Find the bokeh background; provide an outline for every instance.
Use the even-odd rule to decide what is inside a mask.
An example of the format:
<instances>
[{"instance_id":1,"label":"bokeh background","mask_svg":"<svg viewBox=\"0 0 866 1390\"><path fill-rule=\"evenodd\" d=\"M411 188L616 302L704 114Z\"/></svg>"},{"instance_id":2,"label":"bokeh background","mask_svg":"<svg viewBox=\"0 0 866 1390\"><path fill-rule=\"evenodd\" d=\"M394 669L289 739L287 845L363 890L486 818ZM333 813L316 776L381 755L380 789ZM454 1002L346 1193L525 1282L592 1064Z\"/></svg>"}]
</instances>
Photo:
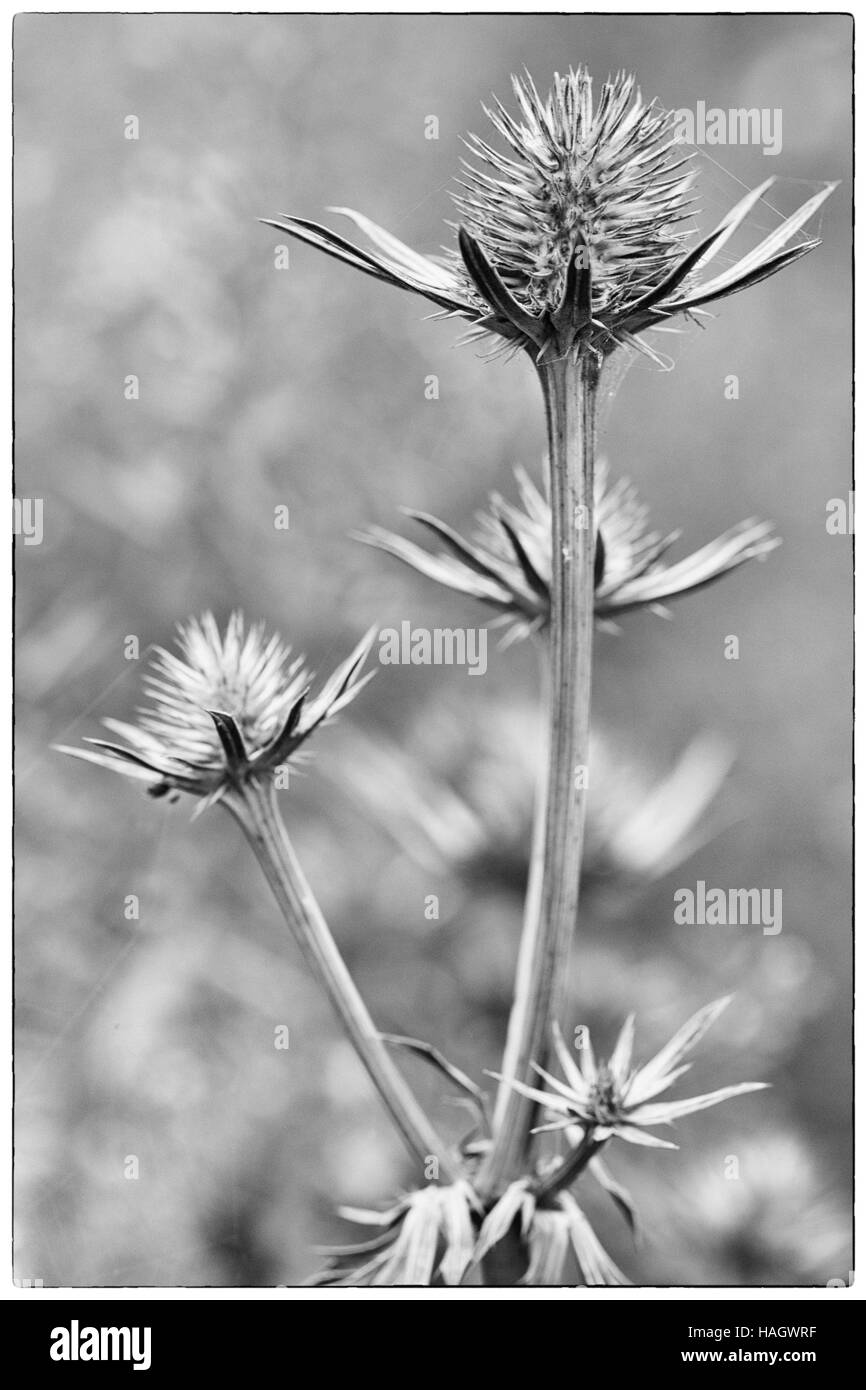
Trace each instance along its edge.
<instances>
[{"instance_id":1,"label":"bokeh background","mask_svg":"<svg viewBox=\"0 0 866 1390\"><path fill-rule=\"evenodd\" d=\"M666 105L781 108L784 146L775 158L749 146L699 149L702 227L770 173L779 177L768 202L785 213L831 178L842 182L821 217L822 248L779 277L721 304L715 323L663 341L676 369L633 363L605 408L604 453L637 482L659 528L681 527L691 549L750 514L774 519L785 542L776 553L677 605L672 622L639 614L599 641L594 696L598 755L584 908L572 966L570 1020L591 1023L603 1047L632 1007L648 1050L702 1003L730 990L736 1002L704 1046L691 1078L701 1088L759 1077L774 1089L682 1122L679 1153L621 1152L610 1163L638 1200L646 1232L639 1248L589 1187L584 1198L603 1241L636 1281L683 1284L822 1284L850 1270L851 540L826 531L827 503L850 489L850 21L843 16L589 17L296 17L25 14L15 21L17 496L44 498L44 543L17 549L16 1277L58 1285L268 1285L302 1281L320 1264L313 1247L345 1237L335 1205L384 1203L414 1178L375 1098L295 952L229 817L148 801L133 784L50 751L133 711L147 646L170 641L176 620L211 606L223 620L235 605L279 628L324 674L369 624L478 625L481 610L347 538L369 522L401 527L400 505L429 509L465 530L492 487L510 491L515 463L540 474L544 446L541 401L526 363L485 365L413 301L299 246L275 269L276 234L256 217L354 205L423 251L440 247L464 130L484 127L479 105L526 64L543 87L554 70L583 62L599 77L624 67ZM384 667L284 798L288 824L333 928L382 1027L428 1039L477 1079L500 1060L518 938L538 729L538 670L531 645L498 652L481 680L455 668ZM784 930L674 926L672 893L701 879L711 886L783 889ZM440 1078L409 1061L412 1080L455 1140L473 1125ZM752 244L780 218L763 205L748 224ZM290 506L290 531L273 528L278 505ZM727 635L740 637L739 661L723 658ZM140 378L140 399L124 399L126 375ZM127 115L139 117L140 139L123 138ZM274 1048L277 1026L289 1026L289 1051ZM139 921L123 915L129 894L140 899ZM424 918L427 896L439 897L439 920ZM142 661L123 658L134 634Z\"/></svg>"}]
</instances>

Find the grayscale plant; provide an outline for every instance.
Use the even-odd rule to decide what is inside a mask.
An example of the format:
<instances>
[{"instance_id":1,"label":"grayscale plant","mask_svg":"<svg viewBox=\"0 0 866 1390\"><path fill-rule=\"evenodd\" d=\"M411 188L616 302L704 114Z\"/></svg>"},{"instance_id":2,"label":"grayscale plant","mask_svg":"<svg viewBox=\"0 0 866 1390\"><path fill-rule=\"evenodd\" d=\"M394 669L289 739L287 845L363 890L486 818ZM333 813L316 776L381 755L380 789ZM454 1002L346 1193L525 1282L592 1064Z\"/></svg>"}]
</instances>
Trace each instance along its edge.
<instances>
[{"instance_id":1,"label":"grayscale plant","mask_svg":"<svg viewBox=\"0 0 866 1390\"><path fill-rule=\"evenodd\" d=\"M551 565L548 604L548 763L545 793L540 798L518 974L496 1114L496 1139L481 1181L485 1192L520 1173L526 1161L531 1106L512 1081L530 1081L532 1065L548 1053L550 1019L559 1013L578 902L587 790L576 770L588 767L592 648L598 568L595 509L597 404L604 362L618 349L629 346L659 361L645 332L668 328L677 315L700 316L709 305L769 277L816 248L816 238L790 245L835 186L827 185L733 265L707 278L707 269L769 191L771 179L746 194L707 237L689 232L695 182L669 113L642 100L633 78L622 73L603 84L595 101L590 74L581 67L556 78L545 100L529 76L513 79L520 115L513 118L499 101L486 112L507 153L476 136L468 144L476 163L468 166L455 199L458 214L457 247L437 259L421 256L358 213L348 213L375 248L370 253L320 225L294 216L266 220L269 224L386 283L421 294L447 315L469 321L468 341L492 335L505 352L528 351L539 375L547 419Z\"/></svg>"},{"instance_id":2,"label":"grayscale plant","mask_svg":"<svg viewBox=\"0 0 866 1390\"><path fill-rule=\"evenodd\" d=\"M458 247L436 257L422 256L362 214L346 208L330 209L352 221L373 246L371 252L317 223L292 215L262 221L384 282L418 294L471 325L464 342L490 334L507 345L526 348L537 362L579 357L592 347L602 358L626 344L653 356L653 349L637 335L754 285L813 250L818 240L788 245L833 189L833 184L812 197L750 252L708 279L705 271L771 187L773 178L746 194L708 236L689 244L696 176L676 135L675 115L642 100L634 78L622 72L603 84L596 102L589 72L581 68L556 76L549 97L542 99L529 73L512 79L520 116L514 118L498 100L484 111L509 153L499 152L479 135L466 141L474 164L466 160L456 195Z\"/></svg>"},{"instance_id":3,"label":"grayscale plant","mask_svg":"<svg viewBox=\"0 0 866 1390\"><path fill-rule=\"evenodd\" d=\"M370 244L370 250L303 216L262 219L270 225L381 282L410 291L465 325L464 342L488 341L491 355L528 353L542 388L548 433L547 490L518 473L519 506L495 495L471 539L427 513L409 512L439 544L434 552L376 527L362 538L443 585L484 602L513 637L542 631L546 679L546 742L542 784L537 794L523 923L511 1010L495 1099L424 1040L382 1034L373 1023L302 872L277 804L276 779L304 757L309 740L359 696L372 630L314 695L301 657L236 614L222 633L212 615L181 627L179 654L160 651L145 684L151 701L133 724L106 721L114 738L66 751L143 782L154 796L194 797L197 812L221 804L242 827L307 964L332 1003L417 1166L411 1189L379 1211L345 1211L366 1236L333 1252L317 1283L330 1285L623 1284L629 1279L603 1248L574 1190L590 1177L634 1227L636 1204L600 1156L616 1140L645 1149L677 1147L656 1131L694 1113L760 1089L762 1082L734 1082L684 1100L667 1095L691 1064L685 1060L729 1001L724 999L701 1009L643 1066L632 1062L635 1016L629 1016L606 1063L596 1061L586 1028L575 1051L563 1018L571 948L577 942L573 991L580 995L579 906L590 757L590 700L594 630L637 608L655 612L780 544L768 523L748 519L679 561L668 558L678 534L657 533L630 482L611 483L596 459L596 405L608 358L632 350L661 363L652 335L774 275L820 245L800 234L833 189L829 184L723 269L719 255L768 195L773 179L750 191L704 236L693 230L697 174L675 134L673 115L642 99L633 78L620 73L595 90L583 67L556 78L544 98L528 75L514 79L517 115L497 101L487 111L497 144L473 135L456 196L456 243L439 256L420 255L361 214L341 209ZM446 1143L394 1063L395 1049L430 1063L473 1111L473 1129L460 1142ZM640 826L643 863L671 862L708 800L691 766L674 793L684 804L658 843ZM551 1154L547 1134L555 1132L567 1151Z\"/></svg>"},{"instance_id":4,"label":"grayscale plant","mask_svg":"<svg viewBox=\"0 0 866 1390\"><path fill-rule=\"evenodd\" d=\"M492 494L488 511L480 512L474 538L466 541L447 524L430 515L405 508L406 514L439 540L441 548L435 553L378 526L357 534L359 539L390 554L432 580L483 602L500 614L494 624L507 628L502 645L548 627L551 617L551 507L524 469L516 469L520 506ZM749 518L683 559L669 564L664 557L680 536L677 531L664 536L648 528L648 510L627 478L609 487L606 470L600 463L595 482L595 522L594 611L598 627L616 630L616 616L641 608L666 615L666 602L715 582L750 559L762 559L781 543L771 524Z\"/></svg>"},{"instance_id":5,"label":"grayscale plant","mask_svg":"<svg viewBox=\"0 0 866 1390\"><path fill-rule=\"evenodd\" d=\"M136 725L109 719L103 722L125 743L90 738L88 748L60 747L61 751L146 783L151 796L188 794L196 799L195 816L217 803L229 811L247 838L307 964L327 994L410 1151L423 1162L429 1154L440 1154L445 1172L449 1165L438 1137L401 1076L350 975L304 875L277 805L278 776L296 763L310 735L350 704L370 678L359 675L374 639L370 631L312 699L305 665L276 634L266 639L263 624L246 629L241 613L233 613L223 635L211 613L179 627L179 655L157 647L152 671L144 679L152 703L140 711Z\"/></svg>"}]
</instances>

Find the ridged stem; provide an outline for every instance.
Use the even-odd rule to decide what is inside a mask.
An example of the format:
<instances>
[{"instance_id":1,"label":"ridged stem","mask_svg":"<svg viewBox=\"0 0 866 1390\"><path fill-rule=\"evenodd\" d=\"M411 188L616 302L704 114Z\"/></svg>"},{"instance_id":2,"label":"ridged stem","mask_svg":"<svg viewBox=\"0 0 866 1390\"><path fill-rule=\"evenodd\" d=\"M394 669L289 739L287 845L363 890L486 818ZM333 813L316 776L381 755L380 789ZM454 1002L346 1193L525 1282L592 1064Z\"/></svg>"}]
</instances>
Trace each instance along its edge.
<instances>
[{"instance_id":1,"label":"ridged stem","mask_svg":"<svg viewBox=\"0 0 866 1390\"><path fill-rule=\"evenodd\" d=\"M234 791L224 802L241 826L261 866L287 924L311 972L324 989L410 1153L426 1167L430 1158L438 1160L438 1177L451 1182L461 1175L446 1153L446 1148L394 1063L391 1054L371 1018L304 875L278 809L275 788L253 781Z\"/></svg>"},{"instance_id":2,"label":"ridged stem","mask_svg":"<svg viewBox=\"0 0 866 1390\"><path fill-rule=\"evenodd\" d=\"M599 370L593 358L584 355L577 362L566 358L539 367L548 423L552 544L551 616L548 637L549 678L547 772L533 848L513 1002L495 1111L493 1143L478 1180L481 1191L490 1196L524 1172L535 1108L534 1102L514 1089L512 1080L530 1083L535 1079L532 1063L544 1064L552 1019L559 1013L565 988L569 949L576 925L586 804L592 656L595 541L593 504L596 404Z\"/></svg>"}]
</instances>

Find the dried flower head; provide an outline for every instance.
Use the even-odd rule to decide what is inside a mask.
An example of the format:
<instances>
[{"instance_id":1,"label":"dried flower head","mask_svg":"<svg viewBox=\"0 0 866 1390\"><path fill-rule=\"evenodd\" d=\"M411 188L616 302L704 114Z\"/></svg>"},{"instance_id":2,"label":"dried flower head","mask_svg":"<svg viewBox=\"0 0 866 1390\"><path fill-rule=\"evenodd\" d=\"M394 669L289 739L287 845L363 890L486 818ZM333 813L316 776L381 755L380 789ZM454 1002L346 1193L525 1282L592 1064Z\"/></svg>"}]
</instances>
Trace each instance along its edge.
<instances>
[{"instance_id":1,"label":"dried flower head","mask_svg":"<svg viewBox=\"0 0 866 1390\"><path fill-rule=\"evenodd\" d=\"M552 91L542 99L529 75L512 79L520 114L514 118L498 100L485 111L508 153L473 135L467 142L474 163L466 162L455 201L463 223L458 228L458 248L440 256L421 256L365 216L344 208L330 209L349 217L374 247L369 252L313 221L288 215L267 223L384 282L419 294L436 304L444 316L458 316L472 324L467 340L491 333L542 361L591 348L601 357L628 343L656 355L637 334L757 283L816 247L817 238L789 245L836 185L829 185L808 200L752 250L710 279L702 274L771 187L772 178L744 196L709 235L695 241L687 224L693 214L693 173L678 137L674 115L642 99L633 77L621 73L603 83L595 100L589 72L581 68L554 77Z\"/></svg>"},{"instance_id":2,"label":"dried flower head","mask_svg":"<svg viewBox=\"0 0 866 1390\"><path fill-rule=\"evenodd\" d=\"M654 1099L670 1088L692 1065L684 1060L731 1001L729 995L699 1010L650 1061L637 1068L632 1068L635 1016L627 1018L608 1062L597 1064L587 1029L575 1061L558 1028L554 1029L555 1049L565 1080L559 1080L538 1066L534 1067L548 1087L544 1091L515 1080L509 1084L559 1117L552 1122L538 1127L541 1132L579 1127L584 1138L598 1146L615 1137L637 1145L674 1149L679 1146L650 1132L656 1127L720 1103L732 1097L765 1088L767 1083L740 1083L687 1099L659 1102Z\"/></svg>"},{"instance_id":3,"label":"dried flower head","mask_svg":"<svg viewBox=\"0 0 866 1390\"><path fill-rule=\"evenodd\" d=\"M151 795L186 792L201 799L199 810L221 799L229 789L251 778L271 777L275 769L291 762L314 731L352 701L370 677L359 677L374 636L372 629L314 697L310 699L310 676L301 657L292 657L290 648L276 635L266 636L263 623L247 627L239 611L230 617L223 636L211 612L178 626L179 655L157 647L151 672L143 680L152 704L141 708L136 725L106 718L103 724L126 741L122 744L88 738L93 749L61 748L65 752L146 782Z\"/></svg>"},{"instance_id":4,"label":"dried flower head","mask_svg":"<svg viewBox=\"0 0 866 1390\"><path fill-rule=\"evenodd\" d=\"M519 1283L529 1286L559 1286L566 1281L568 1263L572 1256L576 1259L582 1281L586 1286L622 1286L630 1283L601 1245L589 1221L572 1195L566 1192L556 1193L548 1206L538 1206L529 1179L521 1179L509 1185L486 1217L480 1232L474 1258L478 1264L506 1238L516 1222L528 1259L528 1268Z\"/></svg>"},{"instance_id":5,"label":"dried flower head","mask_svg":"<svg viewBox=\"0 0 866 1390\"><path fill-rule=\"evenodd\" d=\"M409 1193L391 1208L382 1212L344 1208L341 1215L356 1223L380 1228L379 1233L370 1240L329 1251L329 1267L310 1282L319 1286L404 1286L459 1285L471 1262L475 1245L475 1228L482 1212L470 1184L462 1180L449 1185L432 1185Z\"/></svg>"},{"instance_id":6,"label":"dried flower head","mask_svg":"<svg viewBox=\"0 0 866 1390\"><path fill-rule=\"evenodd\" d=\"M488 511L480 512L473 540L465 540L445 523L426 513L405 509L406 514L432 532L446 547L435 554L378 526L358 535L359 539L397 557L436 582L480 600L500 611L496 623L508 627L503 646L548 626L551 602L551 507L524 470L517 469L520 507L493 493ZM684 559L668 565L662 558L680 536L676 531L664 536L648 528L648 510L627 478L609 487L606 468L600 466L595 478L595 613L601 627L616 631L615 616L640 607L666 615L663 603L709 584L750 559L762 558L781 543L770 523L747 519Z\"/></svg>"}]
</instances>

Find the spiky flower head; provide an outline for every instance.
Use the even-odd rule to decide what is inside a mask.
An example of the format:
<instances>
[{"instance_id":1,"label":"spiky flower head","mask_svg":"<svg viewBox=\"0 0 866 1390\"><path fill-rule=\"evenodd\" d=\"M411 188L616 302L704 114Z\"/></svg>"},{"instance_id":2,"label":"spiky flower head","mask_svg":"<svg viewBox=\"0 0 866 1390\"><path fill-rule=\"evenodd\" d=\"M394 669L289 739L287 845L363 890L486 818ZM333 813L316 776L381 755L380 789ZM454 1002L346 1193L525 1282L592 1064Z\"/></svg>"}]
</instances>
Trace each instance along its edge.
<instances>
[{"instance_id":1,"label":"spiky flower head","mask_svg":"<svg viewBox=\"0 0 866 1390\"><path fill-rule=\"evenodd\" d=\"M268 636L262 623L247 627L240 611L231 615L223 635L212 613L178 625L177 654L158 647L144 685L151 704L141 707L135 725L106 717L104 726L126 741L122 744L91 737L89 749L65 747L59 750L146 782L151 795L185 792L200 798L199 811L250 779L272 778L274 771L292 762L315 730L349 704L371 676L359 677L374 637L372 629L326 682L318 694L310 698L311 679L301 656L293 657L290 647L276 634Z\"/></svg>"},{"instance_id":2,"label":"spiky flower head","mask_svg":"<svg viewBox=\"0 0 866 1390\"><path fill-rule=\"evenodd\" d=\"M551 506L523 469L516 469L521 505L515 505L493 493L488 510L480 513L474 538L466 541L449 526L426 513L406 509L406 514L433 533L445 548L435 554L381 527L372 527L357 538L395 556L434 581L487 603L501 614L495 622L508 628L503 645L548 626L551 604ZM666 615L665 602L707 585L752 558L762 558L781 543L770 524L749 518L685 558L670 565L662 558L679 537L677 530L664 536L648 527L648 510L627 478L609 486L607 469L602 464L595 476L595 614L600 626L616 631L615 617L640 607Z\"/></svg>"},{"instance_id":3,"label":"spiky flower head","mask_svg":"<svg viewBox=\"0 0 866 1390\"><path fill-rule=\"evenodd\" d=\"M790 244L836 185L828 185L778 225L755 248L709 279L703 273L771 187L771 178L744 196L709 235L696 240L688 224L693 214L693 177L672 115L653 102L644 103L633 77L621 73L603 83L596 96L586 68L555 75L551 92L543 99L529 75L512 79L519 114L513 117L499 100L485 110L505 151L473 135L455 203L462 222L457 227L458 247L438 256L422 256L366 217L343 207L329 209L350 218L374 248L368 251L318 223L291 215L263 221L386 283L417 293L433 302L444 315L470 321L468 340L491 333L510 346L525 347L539 363L590 350L603 358L625 343L657 356L640 334L765 279L820 244L816 238Z\"/></svg>"},{"instance_id":4,"label":"spiky flower head","mask_svg":"<svg viewBox=\"0 0 866 1390\"><path fill-rule=\"evenodd\" d=\"M341 1213L350 1221L378 1228L378 1234L369 1240L330 1250L328 1268L310 1282L319 1286L455 1286L460 1284L471 1262L475 1246L475 1229L482 1210L469 1183L462 1180L449 1185L434 1184L408 1193L392 1207L382 1212L344 1208Z\"/></svg>"},{"instance_id":5,"label":"spiky flower head","mask_svg":"<svg viewBox=\"0 0 866 1390\"><path fill-rule=\"evenodd\" d=\"M556 76L547 101L541 98L530 75L512 80L519 110L516 119L497 98L483 110L509 151L507 155L474 133L466 142L474 162L463 160L462 191L454 198L465 227L481 246L517 302L535 317L557 317L569 293L569 278L584 270L592 292L592 310L600 317L622 311L672 271L680 256L694 175L682 146L673 141L673 118L655 104L644 105L633 79L622 74L604 84L594 103L591 77L584 68Z\"/></svg>"},{"instance_id":6,"label":"spiky flower head","mask_svg":"<svg viewBox=\"0 0 866 1390\"><path fill-rule=\"evenodd\" d=\"M574 1055L566 1045L559 1029L554 1027L554 1045L564 1078L560 1080L536 1064L535 1069L547 1085L543 1090L512 1079L510 1085L558 1117L539 1127L539 1132L578 1128L587 1153L615 1137L636 1145L673 1149L679 1146L653 1133L653 1129L737 1096L766 1088L766 1083L736 1083L702 1095L679 1100L657 1101L692 1065L684 1060L731 1001L729 995L696 1012L652 1059L639 1068L632 1065L635 1030L635 1015L628 1016L608 1062L597 1063L588 1030L582 1035L580 1048Z\"/></svg>"}]
</instances>

